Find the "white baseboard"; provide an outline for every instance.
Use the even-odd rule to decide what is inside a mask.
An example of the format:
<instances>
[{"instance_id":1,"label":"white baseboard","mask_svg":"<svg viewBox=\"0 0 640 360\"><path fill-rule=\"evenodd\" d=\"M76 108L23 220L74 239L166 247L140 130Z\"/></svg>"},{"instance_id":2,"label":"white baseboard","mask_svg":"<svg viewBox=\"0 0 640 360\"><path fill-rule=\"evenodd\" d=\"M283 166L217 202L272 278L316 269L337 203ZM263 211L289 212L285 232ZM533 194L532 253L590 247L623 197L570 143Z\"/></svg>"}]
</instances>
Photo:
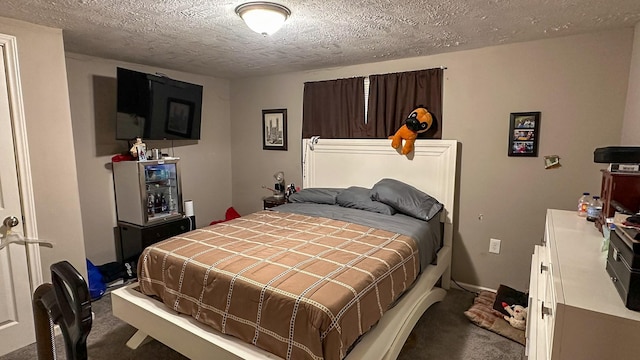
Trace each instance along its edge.
<instances>
[{"instance_id":1,"label":"white baseboard","mask_svg":"<svg viewBox=\"0 0 640 360\"><path fill-rule=\"evenodd\" d=\"M497 289L493 289L465 283L461 282L457 282L452 281L450 286L457 288L461 290L468 290L476 292L485 291L490 291L496 293L497 293Z\"/></svg>"}]
</instances>

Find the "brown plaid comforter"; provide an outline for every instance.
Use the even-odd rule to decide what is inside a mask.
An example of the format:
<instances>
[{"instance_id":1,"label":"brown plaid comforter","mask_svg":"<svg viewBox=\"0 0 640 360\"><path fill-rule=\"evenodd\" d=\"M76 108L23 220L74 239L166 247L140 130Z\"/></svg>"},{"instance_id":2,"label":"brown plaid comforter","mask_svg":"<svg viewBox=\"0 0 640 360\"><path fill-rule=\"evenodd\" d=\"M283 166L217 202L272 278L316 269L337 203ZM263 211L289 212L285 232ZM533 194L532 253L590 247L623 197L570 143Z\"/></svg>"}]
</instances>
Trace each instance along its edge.
<instances>
[{"instance_id":1,"label":"brown plaid comforter","mask_svg":"<svg viewBox=\"0 0 640 360\"><path fill-rule=\"evenodd\" d=\"M391 305L415 280L419 271L418 250L414 240L407 236L338 220L273 211L261 211L250 215L171 238L147 248L141 255L138 267L140 288L143 293L158 297L173 310L189 315L223 333L234 336L286 359L342 359L356 340L376 323Z\"/></svg>"}]
</instances>

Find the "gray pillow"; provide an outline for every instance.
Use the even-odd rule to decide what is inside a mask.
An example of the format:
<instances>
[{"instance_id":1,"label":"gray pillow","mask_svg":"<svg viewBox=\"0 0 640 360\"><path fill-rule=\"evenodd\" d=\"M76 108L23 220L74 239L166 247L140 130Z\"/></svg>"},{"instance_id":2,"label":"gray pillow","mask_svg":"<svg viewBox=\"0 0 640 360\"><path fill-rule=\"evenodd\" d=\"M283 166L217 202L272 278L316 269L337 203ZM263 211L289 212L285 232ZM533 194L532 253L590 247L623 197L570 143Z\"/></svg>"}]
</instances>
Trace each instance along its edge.
<instances>
[{"instance_id":1,"label":"gray pillow","mask_svg":"<svg viewBox=\"0 0 640 360\"><path fill-rule=\"evenodd\" d=\"M342 191L337 195L336 200L337 204L343 207L352 208L373 212L389 215L392 215L396 213L394 208L381 202L375 201L371 199L370 189L353 186Z\"/></svg>"},{"instance_id":2,"label":"gray pillow","mask_svg":"<svg viewBox=\"0 0 640 360\"><path fill-rule=\"evenodd\" d=\"M381 180L372 187L371 192L371 198L378 201L393 207L398 211L405 214L419 219L428 221L439 213L444 206L435 199L427 194L409 185L397 180L387 178Z\"/></svg>"},{"instance_id":3,"label":"gray pillow","mask_svg":"<svg viewBox=\"0 0 640 360\"><path fill-rule=\"evenodd\" d=\"M332 205L336 204L336 196L344 189L336 188L306 188L292 194L288 197L288 201L292 203L308 203L327 204Z\"/></svg>"}]
</instances>

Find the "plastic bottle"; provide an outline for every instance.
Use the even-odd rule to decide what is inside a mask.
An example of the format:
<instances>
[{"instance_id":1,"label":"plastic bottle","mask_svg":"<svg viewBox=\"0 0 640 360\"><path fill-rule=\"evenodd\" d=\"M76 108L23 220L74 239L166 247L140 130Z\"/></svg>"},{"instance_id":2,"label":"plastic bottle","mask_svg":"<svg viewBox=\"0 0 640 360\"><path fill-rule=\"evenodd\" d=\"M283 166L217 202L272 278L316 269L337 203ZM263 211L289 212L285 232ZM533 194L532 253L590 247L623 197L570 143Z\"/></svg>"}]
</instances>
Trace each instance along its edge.
<instances>
[{"instance_id":1,"label":"plastic bottle","mask_svg":"<svg viewBox=\"0 0 640 360\"><path fill-rule=\"evenodd\" d=\"M603 238L601 250L603 252L607 252L609 248L610 238L610 233L614 231L616 227L614 223L610 223L609 225L608 223L608 231L605 232L606 235Z\"/></svg>"},{"instance_id":2,"label":"plastic bottle","mask_svg":"<svg viewBox=\"0 0 640 360\"><path fill-rule=\"evenodd\" d=\"M577 210L578 215L582 217L586 217L587 213L588 205L591 199L590 197L590 193L586 192L585 191L581 197L580 196L578 203Z\"/></svg>"},{"instance_id":3,"label":"plastic bottle","mask_svg":"<svg viewBox=\"0 0 640 360\"><path fill-rule=\"evenodd\" d=\"M602 210L603 205L601 201L599 196L593 196L592 200L589 203L587 210L587 220L590 221L595 222L598 217L599 217Z\"/></svg>"}]
</instances>

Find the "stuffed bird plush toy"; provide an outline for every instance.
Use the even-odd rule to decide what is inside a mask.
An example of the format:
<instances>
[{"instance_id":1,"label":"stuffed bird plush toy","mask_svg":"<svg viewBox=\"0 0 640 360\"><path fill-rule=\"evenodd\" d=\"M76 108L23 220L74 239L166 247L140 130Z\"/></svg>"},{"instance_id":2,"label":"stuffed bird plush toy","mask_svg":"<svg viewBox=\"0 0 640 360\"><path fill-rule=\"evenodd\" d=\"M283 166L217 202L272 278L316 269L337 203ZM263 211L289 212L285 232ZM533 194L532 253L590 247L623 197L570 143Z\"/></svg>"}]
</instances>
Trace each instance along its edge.
<instances>
[{"instance_id":1,"label":"stuffed bird plush toy","mask_svg":"<svg viewBox=\"0 0 640 360\"><path fill-rule=\"evenodd\" d=\"M402 148L401 153L405 155L413 151L415 141L419 133L426 132L431 126L433 122L432 116L426 108L420 106L411 112L405 121L404 125L399 128L394 135L389 137L392 141L391 145L394 149L398 149L402 144L402 140L404 140L404 145Z\"/></svg>"}]
</instances>

